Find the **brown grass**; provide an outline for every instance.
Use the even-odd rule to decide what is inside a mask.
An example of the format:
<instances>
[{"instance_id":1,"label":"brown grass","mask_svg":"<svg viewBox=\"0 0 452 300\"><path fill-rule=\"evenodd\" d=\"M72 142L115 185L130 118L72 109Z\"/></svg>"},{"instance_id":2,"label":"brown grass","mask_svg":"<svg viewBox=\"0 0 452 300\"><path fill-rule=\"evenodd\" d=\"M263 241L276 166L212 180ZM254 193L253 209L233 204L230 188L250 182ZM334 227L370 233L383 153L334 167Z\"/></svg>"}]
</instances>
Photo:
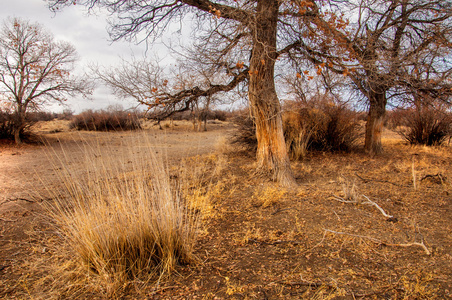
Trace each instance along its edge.
<instances>
[{"instance_id":1,"label":"brown grass","mask_svg":"<svg viewBox=\"0 0 452 300\"><path fill-rule=\"evenodd\" d=\"M75 168L68 149L63 146L63 155L52 155L51 161L56 163L55 167L63 185L60 190L55 191L55 186L49 186L49 192L58 199L48 208L65 238L68 246L86 271L97 276L107 288L107 295L112 297L118 294L125 283L135 280L148 281L155 281L175 270L176 265L189 263L194 260L193 251L199 219L194 209L187 208L186 200L181 197L180 185L172 182L163 158L155 155L155 151L149 142L145 147L137 149L130 145L126 146L128 150L122 155L118 155L112 148L102 147L96 143L76 144L83 155L83 165ZM147 139L143 134L136 139Z\"/></svg>"},{"instance_id":2,"label":"brown grass","mask_svg":"<svg viewBox=\"0 0 452 300\"><path fill-rule=\"evenodd\" d=\"M452 226L450 220L452 185L452 154L450 147L409 146L395 133L385 131L383 141L385 152L372 158L361 152L349 153L311 153L302 161L292 161L293 170L299 184L298 188L281 190L275 183L254 173L253 158L222 144L217 147L222 151L187 158L184 162L165 166L171 187L175 186L186 212L198 221L199 231L190 249L197 262L186 265L176 264L170 276L161 276L158 269L150 276L114 280L114 275L100 276L74 255L72 244L58 235L64 225L47 219L40 221L42 213L1 213L0 227L0 266L7 266L0 273L0 297L8 299L313 299L449 299L452 295ZM94 165L96 160L114 158L115 164L105 164L102 178L107 178L113 187L118 184L130 187L136 175L143 174L130 166L148 149L130 134L96 133L96 137L104 136L107 143L118 145L100 156L95 143L88 160ZM87 174L93 168L79 159L82 147L67 148L64 166L75 171L73 175L94 182L95 177ZM175 136L206 141L206 133L191 133L176 130L167 132L168 141L172 137L177 143L160 147L186 153L188 144ZM1 153L0 168L6 160L26 161L25 167L35 164L39 151L36 146L27 154L24 149ZM391 218L387 218L366 197L381 207ZM44 174L64 171L42 167ZM116 176L115 166L124 166L125 171ZM357 202L340 202L333 195L349 200ZM226 136L226 132L219 130L213 134ZM131 155L120 154L126 149L131 149ZM413 165L416 182L416 190L413 184ZM112 197L118 193L110 192L106 198ZM132 157L132 163L127 163L126 157ZM150 172L151 179L158 172ZM133 143L134 148L124 146Z\"/></svg>"}]
</instances>

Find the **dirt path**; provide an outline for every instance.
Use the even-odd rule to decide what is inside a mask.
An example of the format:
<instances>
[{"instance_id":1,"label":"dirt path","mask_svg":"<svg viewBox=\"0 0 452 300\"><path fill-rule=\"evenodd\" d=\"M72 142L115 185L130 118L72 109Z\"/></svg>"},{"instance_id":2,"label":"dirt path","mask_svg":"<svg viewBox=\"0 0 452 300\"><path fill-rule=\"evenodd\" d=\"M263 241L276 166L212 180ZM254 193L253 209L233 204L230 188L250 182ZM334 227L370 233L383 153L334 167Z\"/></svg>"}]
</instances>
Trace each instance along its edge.
<instances>
[{"instance_id":1,"label":"dirt path","mask_svg":"<svg viewBox=\"0 0 452 300\"><path fill-rule=\"evenodd\" d=\"M34 181L29 178L39 178L53 173L52 167L49 163L49 155L54 151L58 157L64 156L63 151L60 144L64 144L71 149L70 157L76 161L82 154L83 150L81 145L87 142L98 143L99 147L106 146L121 149L132 143L134 148L147 147L148 139L154 149L170 161L178 161L186 157L205 154L214 150L220 139L227 135L223 127L217 127L212 130L204 132L148 130L142 133L130 132L103 133L89 132L65 132L45 135L49 142L49 146L26 145L19 147L8 145L0 148L0 216L4 211L1 206L5 202L22 198L29 199L31 193L39 182Z\"/></svg>"}]
</instances>

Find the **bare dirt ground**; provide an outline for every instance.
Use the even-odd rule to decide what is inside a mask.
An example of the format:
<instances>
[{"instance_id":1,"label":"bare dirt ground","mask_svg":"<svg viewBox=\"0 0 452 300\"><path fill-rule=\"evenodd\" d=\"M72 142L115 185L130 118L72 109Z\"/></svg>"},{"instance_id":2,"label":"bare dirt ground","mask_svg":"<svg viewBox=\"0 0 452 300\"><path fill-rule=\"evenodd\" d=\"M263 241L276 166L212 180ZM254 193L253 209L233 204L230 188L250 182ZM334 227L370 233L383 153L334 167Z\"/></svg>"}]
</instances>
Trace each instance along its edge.
<instances>
[{"instance_id":1,"label":"bare dirt ground","mask_svg":"<svg viewBox=\"0 0 452 300\"><path fill-rule=\"evenodd\" d=\"M450 146L431 148L406 145L397 135L387 132L384 139L385 153L375 158L362 153L347 153L343 154L313 153L302 162L292 162L299 188L284 189L253 172L254 157L244 152L218 150L218 140L227 136L231 128L223 124L210 126L209 131L196 133L178 128L163 132L151 128L145 132L169 159L176 162L185 157L198 155L190 162L221 171L211 174L205 189L213 208L204 220L203 229L196 247L197 263L179 267L176 272L156 285L129 284L117 298L124 299L452 299L452 150ZM4 143L0 148L0 299L110 299L102 287L85 289L70 297L60 290L62 279L48 270L42 272L43 265L35 262L46 261L48 265L65 263L68 258L60 255L60 240L40 204L36 202L33 193L43 189L38 177L56 180L54 167L47 162L48 148L40 145L16 146ZM64 131L44 134L49 138L51 148L58 152L60 142L74 143L73 158L77 158L77 144L89 138L121 147L135 132L99 133L86 132L78 133ZM52 131L51 127L39 127L40 132Z\"/></svg>"}]
</instances>

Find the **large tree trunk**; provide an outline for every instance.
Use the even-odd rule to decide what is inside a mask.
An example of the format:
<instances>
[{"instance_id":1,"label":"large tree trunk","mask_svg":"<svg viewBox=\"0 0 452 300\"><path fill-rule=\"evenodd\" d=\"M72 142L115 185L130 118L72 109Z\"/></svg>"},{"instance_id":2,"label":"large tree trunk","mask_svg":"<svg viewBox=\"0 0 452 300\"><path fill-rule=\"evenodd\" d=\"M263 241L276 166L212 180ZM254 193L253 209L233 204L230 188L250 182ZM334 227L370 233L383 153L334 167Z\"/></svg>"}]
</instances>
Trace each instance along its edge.
<instances>
[{"instance_id":1,"label":"large tree trunk","mask_svg":"<svg viewBox=\"0 0 452 300\"><path fill-rule=\"evenodd\" d=\"M17 109L15 118L14 119L13 131L14 135L15 143L18 144L22 144L21 134L25 127L25 109L20 106Z\"/></svg>"},{"instance_id":2,"label":"large tree trunk","mask_svg":"<svg viewBox=\"0 0 452 300\"><path fill-rule=\"evenodd\" d=\"M385 92L372 92L369 96L369 103L370 103L366 126L365 139L365 145L364 147L366 152L372 155L379 154L383 151L381 140L381 135L383 130L383 126L385 114L386 110L385 109L387 101Z\"/></svg>"},{"instance_id":3,"label":"large tree trunk","mask_svg":"<svg viewBox=\"0 0 452 300\"><path fill-rule=\"evenodd\" d=\"M20 136L20 130L17 128L16 127L14 131L14 135L15 143L18 144L22 144L22 140Z\"/></svg>"},{"instance_id":4,"label":"large tree trunk","mask_svg":"<svg viewBox=\"0 0 452 300\"><path fill-rule=\"evenodd\" d=\"M258 171L270 173L274 179L284 186L292 186L296 184L291 169L285 142L282 123L280 102L277 96L274 81L274 69L276 58L276 36L279 1L260 0L257 6L257 18L254 25L253 32L253 46L250 65L249 99L252 115L254 116L256 125L256 134L258 143L257 156Z\"/></svg>"}]
</instances>

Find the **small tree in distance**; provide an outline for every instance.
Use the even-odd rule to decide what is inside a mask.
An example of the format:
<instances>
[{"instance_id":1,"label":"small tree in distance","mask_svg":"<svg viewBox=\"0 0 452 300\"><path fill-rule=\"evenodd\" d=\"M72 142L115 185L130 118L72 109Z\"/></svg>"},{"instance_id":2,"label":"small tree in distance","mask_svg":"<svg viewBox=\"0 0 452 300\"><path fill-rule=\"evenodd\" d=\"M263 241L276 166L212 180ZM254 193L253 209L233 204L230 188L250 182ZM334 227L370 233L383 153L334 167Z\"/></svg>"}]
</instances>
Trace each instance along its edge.
<instances>
[{"instance_id":1,"label":"small tree in distance","mask_svg":"<svg viewBox=\"0 0 452 300\"><path fill-rule=\"evenodd\" d=\"M51 101L64 102L67 96L74 96L78 94L86 95L90 90L91 83L71 76L77 57L75 48L67 42L55 42L53 36L47 32L38 24L34 24L18 18L10 18L5 21L0 34L0 100L3 105L11 105L13 109L13 133L16 144L22 143L21 135L26 125L26 112L30 109L36 109Z\"/></svg>"}]
</instances>

